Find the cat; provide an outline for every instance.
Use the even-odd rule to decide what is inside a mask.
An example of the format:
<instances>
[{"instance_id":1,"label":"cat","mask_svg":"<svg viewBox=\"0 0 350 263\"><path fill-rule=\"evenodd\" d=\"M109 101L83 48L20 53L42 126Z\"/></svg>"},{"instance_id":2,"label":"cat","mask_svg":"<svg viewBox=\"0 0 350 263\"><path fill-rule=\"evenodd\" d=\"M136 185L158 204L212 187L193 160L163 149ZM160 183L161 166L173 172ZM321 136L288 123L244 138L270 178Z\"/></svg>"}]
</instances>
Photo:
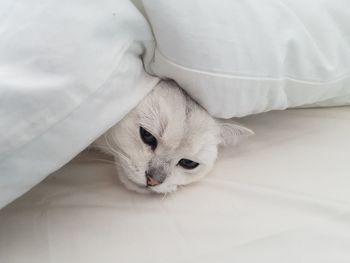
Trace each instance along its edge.
<instances>
[{"instance_id":1,"label":"cat","mask_svg":"<svg viewBox=\"0 0 350 263\"><path fill-rule=\"evenodd\" d=\"M235 144L240 138L252 135L253 131L236 123L217 119L210 116L208 112L193 100L175 83L171 81L161 81L137 106L118 123L110 129L102 136L95 141L94 145L105 153L113 155L120 180L128 189L141 193L166 193L175 192L178 187L197 181L205 176L212 169L218 154L218 149L220 145L226 146Z\"/></svg>"}]
</instances>

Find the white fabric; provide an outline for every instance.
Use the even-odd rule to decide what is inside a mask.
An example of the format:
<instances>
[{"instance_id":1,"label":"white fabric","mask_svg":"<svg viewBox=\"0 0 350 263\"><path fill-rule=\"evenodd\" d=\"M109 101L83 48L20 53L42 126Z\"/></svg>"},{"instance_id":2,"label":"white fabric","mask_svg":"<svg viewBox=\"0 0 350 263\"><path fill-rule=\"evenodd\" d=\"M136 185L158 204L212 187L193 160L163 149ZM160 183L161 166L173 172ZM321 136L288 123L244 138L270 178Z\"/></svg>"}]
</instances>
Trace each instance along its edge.
<instances>
[{"instance_id":1,"label":"white fabric","mask_svg":"<svg viewBox=\"0 0 350 263\"><path fill-rule=\"evenodd\" d=\"M224 0L220 1L206 0L197 1L193 0L142 0L157 42L154 57L148 57L148 70L152 73L160 76L174 79L211 113L216 116L225 118L241 116L276 109L282 109L329 100L327 105L334 105L340 103L330 99L350 94L350 9L348 0Z\"/></svg>"},{"instance_id":2,"label":"white fabric","mask_svg":"<svg viewBox=\"0 0 350 263\"><path fill-rule=\"evenodd\" d=\"M0 208L32 187L50 173L62 166L87 146L96 138L118 121L146 95L159 79L145 75L140 57L146 45L152 44L152 36L146 20L128 0L74 1L2 0L0 4L0 168Z\"/></svg>"},{"instance_id":3,"label":"white fabric","mask_svg":"<svg viewBox=\"0 0 350 263\"><path fill-rule=\"evenodd\" d=\"M246 263L266 262L273 263L350 263L350 166L349 161L350 107L344 108L277 111L244 118L242 122L256 131L256 135L243 143L233 151L226 151L222 153L212 173L204 180L194 185L183 188L175 194L164 196L142 195L127 191L118 182L113 165L98 160L106 157L90 153L85 153L0 212L0 263L113 263L117 262L138 263L142 262L163 263L195 262Z\"/></svg>"}]
</instances>

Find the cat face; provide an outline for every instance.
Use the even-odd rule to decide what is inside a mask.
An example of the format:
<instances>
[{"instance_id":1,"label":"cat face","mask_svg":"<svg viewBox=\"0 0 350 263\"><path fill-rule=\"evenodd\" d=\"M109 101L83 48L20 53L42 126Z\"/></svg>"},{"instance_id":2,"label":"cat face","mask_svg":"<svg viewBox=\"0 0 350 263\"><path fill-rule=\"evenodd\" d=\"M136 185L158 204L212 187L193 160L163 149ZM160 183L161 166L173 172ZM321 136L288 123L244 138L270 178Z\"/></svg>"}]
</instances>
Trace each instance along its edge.
<instances>
[{"instance_id":1,"label":"cat face","mask_svg":"<svg viewBox=\"0 0 350 263\"><path fill-rule=\"evenodd\" d=\"M197 181L207 174L212 168L217 157L219 144L232 144L240 137L252 134L250 130L232 123L224 123L210 116L202 107L197 104L172 82L161 82L135 109L97 141L97 145L103 150L114 156L120 179L128 189L143 193L163 193L174 192L178 187Z\"/></svg>"}]
</instances>

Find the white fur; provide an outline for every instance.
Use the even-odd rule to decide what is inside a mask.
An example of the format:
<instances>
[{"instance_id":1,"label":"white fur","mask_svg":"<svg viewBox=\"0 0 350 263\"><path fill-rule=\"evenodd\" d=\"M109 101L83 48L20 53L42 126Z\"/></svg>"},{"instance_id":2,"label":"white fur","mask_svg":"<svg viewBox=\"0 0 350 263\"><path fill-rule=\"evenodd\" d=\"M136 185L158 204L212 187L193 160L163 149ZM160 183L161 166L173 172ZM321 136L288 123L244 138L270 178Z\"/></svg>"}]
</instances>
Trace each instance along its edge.
<instances>
[{"instance_id":1,"label":"white fur","mask_svg":"<svg viewBox=\"0 0 350 263\"><path fill-rule=\"evenodd\" d=\"M236 143L240 137L254 134L251 130L233 123L227 122L213 118L200 106L192 100L173 82L161 81L154 89L141 103L122 120L97 140L94 144L105 152L114 156L120 180L124 183L127 188L142 193L147 193L151 192L162 193L174 192L181 185L185 185L198 180L207 174L212 168L217 157L218 145L227 145ZM166 170L166 180L157 186L147 187L145 173L150 166L161 167ZM142 141L139 132L140 126L150 132L158 140L158 146L154 151ZM183 158L192 160L201 164L196 168L192 170L187 170L178 165L178 161Z\"/></svg>"}]
</instances>

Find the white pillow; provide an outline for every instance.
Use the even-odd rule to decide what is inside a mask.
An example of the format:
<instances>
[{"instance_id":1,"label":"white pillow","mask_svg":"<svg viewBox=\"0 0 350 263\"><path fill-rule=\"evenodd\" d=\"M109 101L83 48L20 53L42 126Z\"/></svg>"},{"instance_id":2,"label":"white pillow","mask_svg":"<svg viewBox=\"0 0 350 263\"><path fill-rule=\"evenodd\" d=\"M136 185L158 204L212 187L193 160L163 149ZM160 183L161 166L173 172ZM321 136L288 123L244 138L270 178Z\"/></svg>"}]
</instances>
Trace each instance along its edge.
<instances>
[{"instance_id":1,"label":"white pillow","mask_svg":"<svg viewBox=\"0 0 350 263\"><path fill-rule=\"evenodd\" d=\"M118 121L139 102L159 80L149 76L144 71L140 57L148 45L153 43L153 37L145 19L128 0L114 0L86 1L82 0L68 1L53 0L49 1L23 0L1 0L0 5L0 157L0 208L28 190L46 176L67 162Z\"/></svg>"},{"instance_id":2,"label":"white pillow","mask_svg":"<svg viewBox=\"0 0 350 263\"><path fill-rule=\"evenodd\" d=\"M154 56L146 57L146 66L150 73L175 80L213 115L226 118L251 114L277 109L282 109L329 100L330 104L337 102L330 99L350 94L350 9L348 0L231 0L203 0L199 1L189 0L142 0L157 42Z\"/></svg>"}]
</instances>

